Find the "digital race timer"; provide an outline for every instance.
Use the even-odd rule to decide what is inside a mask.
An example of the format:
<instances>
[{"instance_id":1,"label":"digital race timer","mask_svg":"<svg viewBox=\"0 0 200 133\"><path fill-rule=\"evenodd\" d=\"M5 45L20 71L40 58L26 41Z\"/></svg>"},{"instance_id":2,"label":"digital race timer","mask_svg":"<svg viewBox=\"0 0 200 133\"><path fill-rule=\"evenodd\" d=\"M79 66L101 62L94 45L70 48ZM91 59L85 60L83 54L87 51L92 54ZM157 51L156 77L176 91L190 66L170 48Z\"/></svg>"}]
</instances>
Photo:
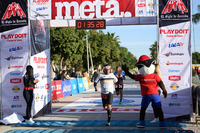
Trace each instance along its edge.
<instances>
[{"instance_id":1,"label":"digital race timer","mask_svg":"<svg viewBox=\"0 0 200 133\"><path fill-rule=\"evenodd\" d=\"M106 29L106 21L104 20L76 20L76 28L77 30L82 29Z\"/></svg>"}]
</instances>

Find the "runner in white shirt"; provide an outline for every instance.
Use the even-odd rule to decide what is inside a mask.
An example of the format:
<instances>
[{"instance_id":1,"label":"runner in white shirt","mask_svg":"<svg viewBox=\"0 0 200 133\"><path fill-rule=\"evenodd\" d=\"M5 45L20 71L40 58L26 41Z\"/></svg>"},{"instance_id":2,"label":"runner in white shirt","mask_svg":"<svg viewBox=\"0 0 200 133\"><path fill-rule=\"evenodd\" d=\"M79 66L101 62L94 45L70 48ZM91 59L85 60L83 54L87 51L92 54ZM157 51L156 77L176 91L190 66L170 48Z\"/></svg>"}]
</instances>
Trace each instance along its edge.
<instances>
[{"instance_id":1,"label":"runner in white shirt","mask_svg":"<svg viewBox=\"0 0 200 133\"><path fill-rule=\"evenodd\" d=\"M101 94L103 106L106 111L107 109L108 120L106 124L106 126L110 126L110 122L112 111L112 104L114 91L115 87L114 89L114 82L115 84L118 80L114 74L112 72L111 74L111 69L110 65L105 65L104 68L104 73L99 74L97 78L95 79L94 83L95 91L98 91L97 84L100 80L101 88Z\"/></svg>"}]
</instances>

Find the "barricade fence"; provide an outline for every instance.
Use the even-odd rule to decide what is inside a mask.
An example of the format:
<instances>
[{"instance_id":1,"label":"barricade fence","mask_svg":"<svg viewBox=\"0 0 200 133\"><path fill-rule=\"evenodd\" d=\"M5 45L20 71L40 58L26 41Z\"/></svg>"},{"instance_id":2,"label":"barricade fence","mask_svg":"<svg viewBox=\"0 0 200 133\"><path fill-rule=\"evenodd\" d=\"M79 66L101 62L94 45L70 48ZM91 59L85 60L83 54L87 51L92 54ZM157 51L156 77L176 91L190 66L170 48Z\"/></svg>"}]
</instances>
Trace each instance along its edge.
<instances>
[{"instance_id":1,"label":"barricade fence","mask_svg":"<svg viewBox=\"0 0 200 133\"><path fill-rule=\"evenodd\" d=\"M51 81L51 94L52 100L54 100L64 97L77 94L78 93L85 91L89 89L88 81L87 81L86 77L82 78L79 78L69 79L62 81L64 80L57 80Z\"/></svg>"}]
</instances>

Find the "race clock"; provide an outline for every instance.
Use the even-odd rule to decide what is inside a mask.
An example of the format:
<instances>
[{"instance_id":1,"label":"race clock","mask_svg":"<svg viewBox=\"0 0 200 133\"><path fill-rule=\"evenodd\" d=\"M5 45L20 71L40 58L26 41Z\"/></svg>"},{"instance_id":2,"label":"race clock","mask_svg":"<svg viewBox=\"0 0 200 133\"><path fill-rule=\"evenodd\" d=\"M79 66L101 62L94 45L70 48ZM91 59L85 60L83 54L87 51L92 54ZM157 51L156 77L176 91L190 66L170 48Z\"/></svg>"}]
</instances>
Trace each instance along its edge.
<instances>
[{"instance_id":1,"label":"race clock","mask_svg":"<svg viewBox=\"0 0 200 133\"><path fill-rule=\"evenodd\" d=\"M90 29L106 29L106 21L104 20L76 20L76 28L77 30Z\"/></svg>"}]
</instances>

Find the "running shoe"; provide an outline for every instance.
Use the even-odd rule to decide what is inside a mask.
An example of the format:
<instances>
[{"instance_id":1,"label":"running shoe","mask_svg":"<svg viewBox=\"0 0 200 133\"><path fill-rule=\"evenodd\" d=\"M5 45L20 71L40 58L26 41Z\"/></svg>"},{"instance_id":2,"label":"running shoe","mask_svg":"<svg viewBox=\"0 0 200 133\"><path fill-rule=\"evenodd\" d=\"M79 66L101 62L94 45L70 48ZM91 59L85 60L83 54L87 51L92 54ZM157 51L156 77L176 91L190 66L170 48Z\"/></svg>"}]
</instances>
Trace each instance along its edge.
<instances>
[{"instance_id":1,"label":"running shoe","mask_svg":"<svg viewBox=\"0 0 200 133\"><path fill-rule=\"evenodd\" d=\"M166 125L165 122L161 122L163 121L159 122L159 128L162 129L166 129Z\"/></svg>"},{"instance_id":2,"label":"running shoe","mask_svg":"<svg viewBox=\"0 0 200 133\"><path fill-rule=\"evenodd\" d=\"M159 122L159 118L155 118L151 121L149 122L151 123L158 123Z\"/></svg>"},{"instance_id":3,"label":"running shoe","mask_svg":"<svg viewBox=\"0 0 200 133\"><path fill-rule=\"evenodd\" d=\"M108 122L104 125L109 126L110 126L110 122Z\"/></svg>"},{"instance_id":4,"label":"running shoe","mask_svg":"<svg viewBox=\"0 0 200 133\"><path fill-rule=\"evenodd\" d=\"M27 123L35 123L31 117L30 119L25 121Z\"/></svg>"},{"instance_id":5,"label":"running shoe","mask_svg":"<svg viewBox=\"0 0 200 133\"><path fill-rule=\"evenodd\" d=\"M119 103L120 104L122 104L121 100Z\"/></svg>"},{"instance_id":6,"label":"running shoe","mask_svg":"<svg viewBox=\"0 0 200 133\"><path fill-rule=\"evenodd\" d=\"M145 126L145 121L139 121L136 126L139 128L144 128Z\"/></svg>"}]
</instances>

